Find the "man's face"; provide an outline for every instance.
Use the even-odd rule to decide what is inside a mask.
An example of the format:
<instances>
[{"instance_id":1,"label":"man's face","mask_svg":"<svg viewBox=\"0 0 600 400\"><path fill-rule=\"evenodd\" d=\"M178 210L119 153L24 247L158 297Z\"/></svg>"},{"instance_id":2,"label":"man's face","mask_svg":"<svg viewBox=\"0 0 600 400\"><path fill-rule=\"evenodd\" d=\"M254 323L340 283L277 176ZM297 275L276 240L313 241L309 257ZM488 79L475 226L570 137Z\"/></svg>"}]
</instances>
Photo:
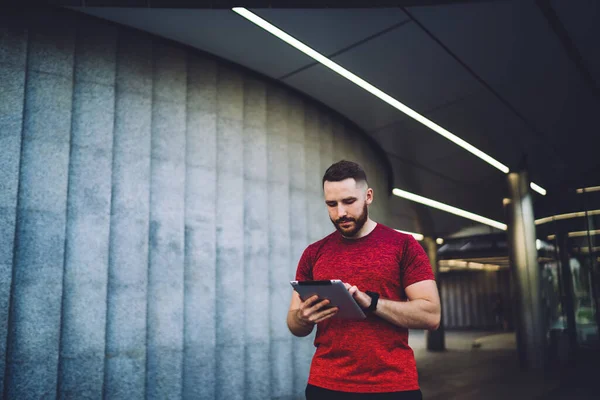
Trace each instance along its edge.
<instances>
[{"instance_id":1,"label":"man's face","mask_svg":"<svg viewBox=\"0 0 600 400\"><path fill-rule=\"evenodd\" d=\"M324 186L324 192L325 202L328 208L329 216L336 229L345 237L352 237L356 235L364 225L368 218L368 206L372 201L372 189L367 188L366 182L357 183L354 179L350 178L342 181L336 182L325 181Z\"/></svg>"}]
</instances>

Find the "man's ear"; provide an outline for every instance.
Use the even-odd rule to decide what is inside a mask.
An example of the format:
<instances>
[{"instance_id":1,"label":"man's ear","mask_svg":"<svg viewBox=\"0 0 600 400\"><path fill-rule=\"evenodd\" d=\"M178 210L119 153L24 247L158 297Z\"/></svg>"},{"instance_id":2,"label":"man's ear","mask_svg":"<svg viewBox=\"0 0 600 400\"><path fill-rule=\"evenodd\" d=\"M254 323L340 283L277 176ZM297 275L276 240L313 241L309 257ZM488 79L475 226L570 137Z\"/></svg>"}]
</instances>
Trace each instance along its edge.
<instances>
[{"instance_id":1,"label":"man's ear","mask_svg":"<svg viewBox=\"0 0 600 400\"><path fill-rule=\"evenodd\" d=\"M367 205L370 205L372 202L374 198L374 193L372 188L367 188L366 195L366 201Z\"/></svg>"}]
</instances>

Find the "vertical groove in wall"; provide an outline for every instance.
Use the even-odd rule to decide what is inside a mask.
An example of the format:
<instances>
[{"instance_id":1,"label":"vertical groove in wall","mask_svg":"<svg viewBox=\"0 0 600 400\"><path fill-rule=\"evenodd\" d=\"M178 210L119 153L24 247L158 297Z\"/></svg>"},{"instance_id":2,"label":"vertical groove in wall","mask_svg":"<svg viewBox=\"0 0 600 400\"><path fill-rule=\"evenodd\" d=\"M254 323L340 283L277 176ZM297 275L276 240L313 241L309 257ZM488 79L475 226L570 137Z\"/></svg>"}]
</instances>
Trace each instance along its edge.
<instances>
[{"instance_id":1,"label":"vertical groove in wall","mask_svg":"<svg viewBox=\"0 0 600 400\"><path fill-rule=\"evenodd\" d=\"M5 390L9 388L5 384L7 377L5 373L8 359L8 335L11 305L11 297L14 268L13 269L17 232L16 227L17 219L19 184L19 172L22 154L23 113L25 105L25 90L27 79L26 71L28 46L27 39L27 31L17 23L13 26L14 22L23 22L18 18L11 15L1 15L0 21L0 90L3 98L0 104L0 188L0 256L0 393L7 397Z\"/></svg>"},{"instance_id":2,"label":"vertical groove in wall","mask_svg":"<svg viewBox=\"0 0 600 400\"><path fill-rule=\"evenodd\" d=\"M319 177L316 178L319 183L319 188L322 194L321 182L321 178L324 174L327 168L334 162L333 145L333 131L332 120L330 116L324 113L319 113L319 142L320 166ZM324 237L330 233L335 229L331 223L321 193L318 205L321 209L321 218L318 226L322 237Z\"/></svg>"},{"instance_id":3,"label":"vertical groove in wall","mask_svg":"<svg viewBox=\"0 0 600 400\"><path fill-rule=\"evenodd\" d=\"M258 80L247 78L244 83L244 189L244 265L245 269L244 298L251 299L251 308L244 313L245 349L245 398L258 400L269 398L271 393L269 324L270 312L269 294L270 290L269 277L269 196L267 179L268 175L266 85Z\"/></svg>"},{"instance_id":4,"label":"vertical groove in wall","mask_svg":"<svg viewBox=\"0 0 600 400\"><path fill-rule=\"evenodd\" d=\"M61 29L52 29L37 23L37 19L43 16L35 15L28 16L36 30L30 31L24 121L17 222L12 305L8 345L7 398L41 397L45 393L56 393L63 265L64 258L65 222L72 91L73 42L72 21L61 20Z\"/></svg>"},{"instance_id":5,"label":"vertical groove in wall","mask_svg":"<svg viewBox=\"0 0 600 400\"><path fill-rule=\"evenodd\" d=\"M87 24L79 26L76 43L73 106L68 192L65 258L65 269L63 281L62 317L58 397L97 398L102 395L105 342L106 310L106 292L108 261L114 108L115 51L116 29Z\"/></svg>"},{"instance_id":6,"label":"vertical groove in wall","mask_svg":"<svg viewBox=\"0 0 600 400\"><path fill-rule=\"evenodd\" d=\"M193 54L188 54L187 111L185 201L185 249L184 346L183 399L215 398L215 347L216 343L215 330L216 312L215 308L216 296L216 219L217 173L217 130L216 125L217 113L217 69L216 62Z\"/></svg>"},{"instance_id":7,"label":"vertical groove in wall","mask_svg":"<svg viewBox=\"0 0 600 400\"><path fill-rule=\"evenodd\" d=\"M244 352L245 334L242 326L245 304L242 287L244 280L244 236L243 223L244 219L243 128L244 106L243 77L241 73L223 65L218 70L217 166L217 273L216 277L217 293L217 352L216 377L217 399L235 400L243 398L245 375L245 357Z\"/></svg>"},{"instance_id":8,"label":"vertical groove in wall","mask_svg":"<svg viewBox=\"0 0 600 400\"><path fill-rule=\"evenodd\" d=\"M305 127L305 109L304 102L297 98L290 98L289 117L288 121L289 143L290 203L290 226L291 246L290 279L295 279L298 262L308 243L308 202L311 195L307 190L306 177L306 152ZM294 375L293 392L295 396L301 397L306 385L312 357L312 344L309 338L300 338L292 337L292 344L293 374ZM291 297L292 290L290 286L289 291Z\"/></svg>"},{"instance_id":9,"label":"vertical groove in wall","mask_svg":"<svg viewBox=\"0 0 600 400\"><path fill-rule=\"evenodd\" d=\"M287 166L289 157L288 122L288 93L277 87L269 87L267 91L267 129L268 167L269 241L270 295L271 378L272 397L278 397L285 396L293 390L292 362L291 353L292 346L290 334L286 324L286 320L289 303L290 257L290 205L289 192L290 178Z\"/></svg>"},{"instance_id":10,"label":"vertical groove in wall","mask_svg":"<svg viewBox=\"0 0 600 400\"><path fill-rule=\"evenodd\" d=\"M145 398L146 354L146 325L150 176L152 78L152 42L143 35L120 30L118 35L116 67L115 110L113 152L111 212L109 248L109 269L107 287L107 303L104 390L105 398L120 399Z\"/></svg>"}]
</instances>

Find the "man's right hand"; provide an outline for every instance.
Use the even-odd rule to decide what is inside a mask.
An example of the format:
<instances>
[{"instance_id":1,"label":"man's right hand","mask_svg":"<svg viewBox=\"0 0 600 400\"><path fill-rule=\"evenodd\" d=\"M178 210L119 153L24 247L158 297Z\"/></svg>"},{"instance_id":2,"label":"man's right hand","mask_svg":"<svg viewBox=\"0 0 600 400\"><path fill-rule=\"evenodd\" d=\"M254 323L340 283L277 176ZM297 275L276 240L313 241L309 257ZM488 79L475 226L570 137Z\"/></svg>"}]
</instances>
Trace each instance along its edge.
<instances>
[{"instance_id":1,"label":"man's right hand","mask_svg":"<svg viewBox=\"0 0 600 400\"><path fill-rule=\"evenodd\" d=\"M318 302L319 298L317 294L300 303L301 304L296 313L296 318L301 325L308 327L312 326L333 316L337 313L338 309L337 307L328 307L330 301L326 299Z\"/></svg>"}]
</instances>

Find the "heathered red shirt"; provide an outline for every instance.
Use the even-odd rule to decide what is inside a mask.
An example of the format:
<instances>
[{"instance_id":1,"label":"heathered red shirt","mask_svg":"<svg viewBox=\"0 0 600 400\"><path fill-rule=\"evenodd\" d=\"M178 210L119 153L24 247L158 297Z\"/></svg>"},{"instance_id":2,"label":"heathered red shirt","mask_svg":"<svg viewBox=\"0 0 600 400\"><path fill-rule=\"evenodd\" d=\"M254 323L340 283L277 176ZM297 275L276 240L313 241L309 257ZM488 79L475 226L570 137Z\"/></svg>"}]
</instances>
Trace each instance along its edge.
<instances>
[{"instance_id":1,"label":"heathered red shirt","mask_svg":"<svg viewBox=\"0 0 600 400\"><path fill-rule=\"evenodd\" d=\"M314 343L316 351L312 361L308 383L315 386L337 391L374 393L415 390L419 389L418 379L414 354L408 343L408 329L396 326L375 315L370 315L364 320L354 320L328 319L318 324ZM302 255L297 270L296 279L300 281L338 279L356 286L363 292L368 290L378 292L382 298L393 300L406 300L405 287L423 280L433 280L434 276L426 253L412 236L400 233L379 223L370 234L358 239L346 239L337 231L308 247Z\"/></svg>"}]
</instances>

